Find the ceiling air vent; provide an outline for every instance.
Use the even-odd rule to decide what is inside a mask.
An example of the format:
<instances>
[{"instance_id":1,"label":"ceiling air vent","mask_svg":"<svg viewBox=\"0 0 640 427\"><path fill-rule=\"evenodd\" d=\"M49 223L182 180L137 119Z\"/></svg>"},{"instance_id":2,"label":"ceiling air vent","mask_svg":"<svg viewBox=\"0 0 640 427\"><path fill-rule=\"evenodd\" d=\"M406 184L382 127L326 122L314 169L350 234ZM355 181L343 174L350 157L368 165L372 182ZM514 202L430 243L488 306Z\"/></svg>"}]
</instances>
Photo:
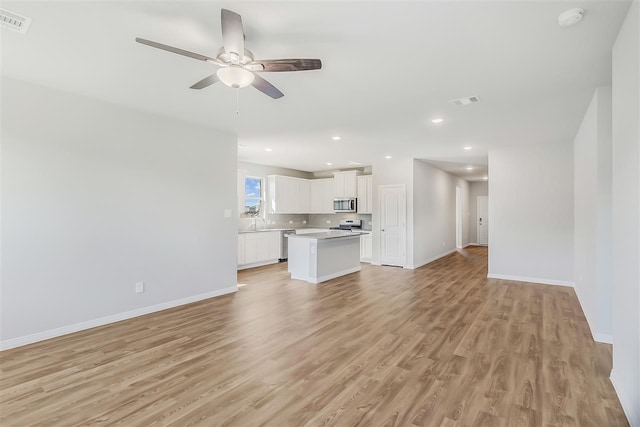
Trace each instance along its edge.
<instances>
[{"instance_id":1,"label":"ceiling air vent","mask_svg":"<svg viewBox=\"0 0 640 427\"><path fill-rule=\"evenodd\" d=\"M20 33L25 34L28 30L31 24L32 20L31 18L24 17L17 14L4 9L0 9L0 23L3 28L7 28Z\"/></svg>"},{"instance_id":2,"label":"ceiling air vent","mask_svg":"<svg viewBox=\"0 0 640 427\"><path fill-rule=\"evenodd\" d=\"M480 101L478 96L469 96L471 97L467 97L451 100L450 102L456 105L467 105L475 103L477 103Z\"/></svg>"}]
</instances>

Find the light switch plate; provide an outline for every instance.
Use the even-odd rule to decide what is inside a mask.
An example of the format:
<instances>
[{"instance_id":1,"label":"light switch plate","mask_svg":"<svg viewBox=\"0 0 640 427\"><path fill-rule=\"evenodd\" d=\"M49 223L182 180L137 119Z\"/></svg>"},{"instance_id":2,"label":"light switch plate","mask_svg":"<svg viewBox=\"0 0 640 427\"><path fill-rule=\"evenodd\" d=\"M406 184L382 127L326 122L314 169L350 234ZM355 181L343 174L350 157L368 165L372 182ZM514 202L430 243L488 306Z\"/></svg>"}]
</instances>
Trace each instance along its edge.
<instances>
[{"instance_id":1,"label":"light switch plate","mask_svg":"<svg viewBox=\"0 0 640 427\"><path fill-rule=\"evenodd\" d=\"M224 209L224 217L227 218L231 218L232 216L232 210L230 209Z\"/></svg>"}]
</instances>

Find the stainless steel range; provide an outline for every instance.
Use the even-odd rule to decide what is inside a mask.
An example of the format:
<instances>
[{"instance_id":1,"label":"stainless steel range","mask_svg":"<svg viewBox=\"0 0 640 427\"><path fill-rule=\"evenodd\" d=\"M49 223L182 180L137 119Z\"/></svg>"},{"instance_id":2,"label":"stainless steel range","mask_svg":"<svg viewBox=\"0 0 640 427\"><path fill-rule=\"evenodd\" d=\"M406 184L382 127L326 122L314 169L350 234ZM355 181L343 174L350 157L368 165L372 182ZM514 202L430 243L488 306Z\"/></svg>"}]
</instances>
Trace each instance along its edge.
<instances>
[{"instance_id":1,"label":"stainless steel range","mask_svg":"<svg viewBox=\"0 0 640 427\"><path fill-rule=\"evenodd\" d=\"M337 227L330 227L330 229L335 230L358 231L362 230L362 220L356 219L354 220L349 219L345 220L340 220L339 226Z\"/></svg>"}]
</instances>

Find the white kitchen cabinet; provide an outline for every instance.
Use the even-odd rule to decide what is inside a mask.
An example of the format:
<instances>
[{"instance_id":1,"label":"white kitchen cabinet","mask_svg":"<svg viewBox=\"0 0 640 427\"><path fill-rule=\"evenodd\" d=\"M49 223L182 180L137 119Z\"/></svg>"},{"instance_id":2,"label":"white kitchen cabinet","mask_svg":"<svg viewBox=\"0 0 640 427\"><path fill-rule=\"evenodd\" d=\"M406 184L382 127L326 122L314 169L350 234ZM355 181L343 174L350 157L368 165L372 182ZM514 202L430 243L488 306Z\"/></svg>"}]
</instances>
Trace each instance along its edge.
<instances>
[{"instance_id":1,"label":"white kitchen cabinet","mask_svg":"<svg viewBox=\"0 0 640 427\"><path fill-rule=\"evenodd\" d=\"M372 234L369 233L360 235L360 260L363 262L371 262L372 256Z\"/></svg>"},{"instance_id":2,"label":"white kitchen cabinet","mask_svg":"<svg viewBox=\"0 0 640 427\"><path fill-rule=\"evenodd\" d=\"M363 214L372 214L372 175L367 175L365 176L357 176L357 209L358 213Z\"/></svg>"},{"instance_id":3,"label":"white kitchen cabinet","mask_svg":"<svg viewBox=\"0 0 640 427\"><path fill-rule=\"evenodd\" d=\"M267 177L267 196L268 212L276 214L304 214L309 212L309 207L310 187L309 180L299 178L275 175L271 175Z\"/></svg>"},{"instance_id":4,"label":"white kitchen cabinet","mask_svg":"<svg viewBox=\"0 0 640 427\"><path fill-rule=\"evenodd\" d=\"M309 209L308 213L315 214L321 214L334 213L333 208L333 202L334 178L329 178L327 179L317 179L309 181L310 188L309 197Z\"/></svg>"},{"instance_id":5,"label":"white kitchen cabinet","mask_svg":"<svg viewBox=\"0 0 640 427\"><path fill-rule=\"evenodd\" d=\"M333 197L338 198L348 198L357 197L357 183L356 179L360 172L356 171L345 171L343 172L334 172L334 192Z\"/></svg>"},{"instance_id":6,"label":"white kitchen cabinet","mask_svg":"<svg viewBox=\"0 0 640 427\"><path fill-rule=\"evenodd\" d=\"M280 254L281 235L281 231L260 231L262 232L244 233L238 234L238 268L241 269L278 262Z\"/></svg>"},{"instance_id":7,"label":"white kitchen cabinet","mask_svg":"<svg viewBox=\"0 0 640 427\"><path fill-rule=\"evenodd\" d=\"M289 206L288 199L289 201L289 191L287 177L274 175L267 176L267 213L288 213L287 210Z\"/></svg>"},{"instance_id":8,"label":"white kitchen cabinet","mask_svg":"<svg viewBox=\"0 0 640 427\"><path fill-rule=\"evenodd\" d=\"M296 207L296 213L300 213L304 214L309 213L310 209L310 181L305 179L295 179L298 195L298 201Z\"/></svg>"}]
</instances>

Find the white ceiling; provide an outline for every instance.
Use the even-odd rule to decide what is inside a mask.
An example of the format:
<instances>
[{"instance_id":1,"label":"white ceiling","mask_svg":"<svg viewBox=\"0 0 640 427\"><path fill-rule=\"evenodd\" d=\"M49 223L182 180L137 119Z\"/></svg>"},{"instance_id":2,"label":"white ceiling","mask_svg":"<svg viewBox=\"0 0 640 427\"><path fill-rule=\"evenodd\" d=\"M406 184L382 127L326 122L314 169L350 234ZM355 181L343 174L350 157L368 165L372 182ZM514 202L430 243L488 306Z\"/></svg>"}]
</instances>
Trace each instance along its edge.
<instances>
[{"instance_id":1,"label":"white ceiling","mask_svg":"<svg viewBox=\"0 0 640 427\"><path fill-rule=\"evenodd\" d=\"M387 155L424 159L473 181L486 174L487 148L507 145L558 142L573 139L595 87L610 84L610 50L629 5L629 1L560 1L322 2L150 2L3 2L2 7L34 19L27 36L2 29L2 74L43 85L237 133L240 160L311 171L350 167L349 160L369 165ZM236 91L220 84L198 91L188 87L216 70L215 66L134 43L139 36L213 57L221 45L220 10L223 6L242 14L248 47L259 58L321 58L322 71L262 74L285 93L285 97L274 101L251 87L239 90L239 112L236 116ZM562 29L556 22L558 14L574 6L586 9L584 20L576 26ZM453 106L448 100L476 94L482 99L477 105ZM431 124L432 117L444 117L442 125ZM338 143L330 139L334 134L343 137Z\"/></svg>"}]
</instances>

